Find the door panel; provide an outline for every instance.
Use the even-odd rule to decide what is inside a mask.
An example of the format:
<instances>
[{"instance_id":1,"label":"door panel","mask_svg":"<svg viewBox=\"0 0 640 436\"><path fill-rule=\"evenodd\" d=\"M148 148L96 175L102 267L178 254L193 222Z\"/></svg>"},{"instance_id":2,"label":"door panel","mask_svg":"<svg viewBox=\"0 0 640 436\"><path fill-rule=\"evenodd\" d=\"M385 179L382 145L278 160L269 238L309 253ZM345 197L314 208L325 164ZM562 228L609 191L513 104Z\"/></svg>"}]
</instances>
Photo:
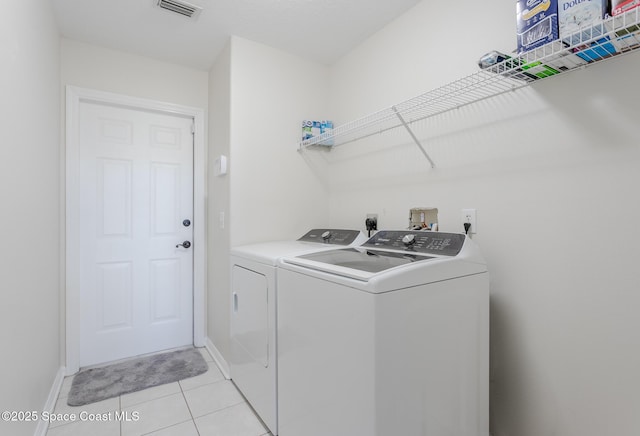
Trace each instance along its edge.
<instances>
[{"instance_id":1,"label":"door panel","mask_svg":"<svg viewBox=\"0 0 640 436\"><path fill-rule=\"evenodd\" d=\"M183 117L81 101L79 138L80 158L80 304L81 308L80 365L84 366L181 346L193 343L193 257L191 248L175 247L184 241L192 241L192 226L182 226L183 219L193 220L193 152L192 119Z\"/></svg>"},{"instance_id":2,"label":"door panel","mask_svg":"<svg viewBox=\"0 0 640 436\"><path fill-rule=\"evenodd\" d=\"M117 236L118 237L131 238L131 208L132 188L131 184L132 170L132 162L124 160L99 159L97 163L98 167L96 196L98 209L98 228L97 237L100 238Z\"/></svg>"},{"instance_id":3,"label":"door panel","mask_svg":"<svg viewBox=\"0 0 640 436\"><path fill-rule=\"evenodd\" d=\"M150 312L152 316L151 322L154 323L175 320L179 318L181 310L180 305L180 295L178 291L180 288L180 263L175 259L157 259L151 261L150 276L150 289L151 303Z\"/></svg>"},{"instance_id":4,"label":"door panel","mask_svg":"<svg viewBox=\"0 0 640 436\"><path fill-rule=\"evenodd\" d=\"M131 328L131 322L132 316L131 311L132 267L131 262L124 262L120 263L107 263L98 265L97 282L96 290L99 295L96 300L97 318L100 323L97 331L101 333L114 329Z\"/></svg>"},{"instance_id":5,"label":"door panel","mask_svg":"<svg viewBox=\"0 0 640 436\"><path fill-rule=\"evenodd\" d=\"M158 163L151 163L151 204L152 234L156 236L176 233L181 220L179 215L180 193L178 188L180 183L180 167L177 165Z\"/></svg>"}]
</instances>

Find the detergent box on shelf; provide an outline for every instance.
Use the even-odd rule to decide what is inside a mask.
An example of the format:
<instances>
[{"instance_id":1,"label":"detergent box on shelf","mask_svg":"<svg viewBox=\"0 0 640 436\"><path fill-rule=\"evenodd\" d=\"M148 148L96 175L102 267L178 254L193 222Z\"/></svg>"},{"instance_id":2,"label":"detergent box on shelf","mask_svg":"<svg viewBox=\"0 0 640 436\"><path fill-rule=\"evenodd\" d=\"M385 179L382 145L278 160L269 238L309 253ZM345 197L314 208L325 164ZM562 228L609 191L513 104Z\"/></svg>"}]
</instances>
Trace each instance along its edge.
<instances>
[{"instance_id":1,"label":"detergent box on shelf","mask_svg":"<svg viewBox=\"0 0 640 436\"><path fill-rule=\"evenodd\" d=\"M617 32L617 36L612 42L615 47L619 52L623 53L629 51L638 49L638 46L640 46L640 31L636 31L632 32Z\"/></svg>"},{"instance_id":2,"label":"detergent box on shelf","mask_svg":"<svg viewBox=\"0 0 640 436\"><path fill-rule=\"evenodd\" d=\"M549 43L559 38L558 13L558 0L517 0L516 6L517 18L517 53L520 54Z\"/></svg>"},{"instance_id":3,"label":"detergent box on shelf","mask_svg":"<svg viewBox=\"0 0 640 436\"><path fill-rule=\"evenodd\" d=\"M573 50L576 55L588 62L598 61L618 54L618 51L608 35L602 38L592 42L592 43L574 48Z\"/></svg>"},{"instance_id":4,"label":"detergent box on shelf","mask_svg":"<svg viewBox=\"0 0 640 436\"><path fill-rule=\"evenodd\" d=\"M616 16L624 13L639 6L640 6L640 0L611 0L611 15Z\"/></svg>"},{"instance_id":5,"label":"detergent box on shelf","mask_svg":"<svg viewBox=\"0 0 640 436\"><path fill-rule=\"evenodd\" d=\"M333 122L326 120L319 121L309 120L302 120L302 141L306 141L319 136L325 133L330 133L333 129ZM334 145L332 140L334 139L330 138L316 144L317 145L321 145L330 146Z\"/></svg>"},{"instance_id":6,"label":"detergent box on shelf","mask_svg":"<svg viewBox=\"0 0 640 436\"><path fill-rule=\"evenodd\" d=\"M608 16L608 0L561 0L558 5L559 29L559 37L568 45L574 45L581 44L603 35L605 31L603 23L603 19Z\"/></svg>"}]
</instances>

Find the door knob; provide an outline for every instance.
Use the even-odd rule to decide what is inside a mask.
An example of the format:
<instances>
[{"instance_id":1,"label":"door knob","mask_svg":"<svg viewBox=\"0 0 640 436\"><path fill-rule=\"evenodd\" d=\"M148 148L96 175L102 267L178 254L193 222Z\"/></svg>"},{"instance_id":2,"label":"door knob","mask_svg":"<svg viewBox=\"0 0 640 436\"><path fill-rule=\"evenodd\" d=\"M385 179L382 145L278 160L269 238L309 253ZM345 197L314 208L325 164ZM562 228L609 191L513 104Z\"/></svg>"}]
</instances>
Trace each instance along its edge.
<instances>
[{"instance_id":1,"label":"door knob","mask_svg":"<svg viewBox=\"0 0 640 436\"><path fill-rule=\"evenodd\" d=\"M184 241L183 243L179 244L176 245L176 248L180 247L189 248L191 245L190 241Z\"/></svg>"}]
</instances>

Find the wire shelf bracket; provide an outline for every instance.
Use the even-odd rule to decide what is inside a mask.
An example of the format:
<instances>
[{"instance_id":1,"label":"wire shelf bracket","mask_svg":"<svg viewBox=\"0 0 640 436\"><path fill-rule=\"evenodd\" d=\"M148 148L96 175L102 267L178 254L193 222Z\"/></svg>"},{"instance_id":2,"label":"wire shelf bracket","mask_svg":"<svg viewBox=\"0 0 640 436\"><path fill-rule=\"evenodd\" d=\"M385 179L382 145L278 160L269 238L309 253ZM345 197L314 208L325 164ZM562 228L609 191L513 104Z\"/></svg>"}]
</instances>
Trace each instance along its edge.
<instances>
[{"instance_id":1,"label":"wire shelf bracket","mask_svg":"<svg viewBox=\"0 0 640 436\"><path fill-rule=\"evenodd\" d=\"M435 168L435 164L431 158L428 154L420 141L413 132L410 127L405 121L401 114L397 109L396 106L392 106L392 109L413 140L419 148L423 154L429 162L432 168Z\"/></svg>"}]
</instances>

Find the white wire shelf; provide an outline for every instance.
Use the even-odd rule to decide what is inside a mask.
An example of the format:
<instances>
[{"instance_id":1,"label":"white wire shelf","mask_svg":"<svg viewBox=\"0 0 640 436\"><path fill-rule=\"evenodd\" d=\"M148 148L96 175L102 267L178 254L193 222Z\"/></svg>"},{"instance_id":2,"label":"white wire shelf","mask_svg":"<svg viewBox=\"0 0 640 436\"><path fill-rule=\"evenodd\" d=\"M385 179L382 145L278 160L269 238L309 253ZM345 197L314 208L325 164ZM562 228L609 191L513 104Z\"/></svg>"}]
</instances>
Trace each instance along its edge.
<instances>
[{"instance_id":1,"label":"white wire shelf","mask_svg":"<svg viewBox=\"0 0 640 436\"><path fill-rule=\"evenodd\" d=\"M527 86L534 82L552 77L640 49L640 6L621 15L609 18L596 25L583 28L567 37L522 54L511 57L492 66L392 106L353 121L340 125L330 131L298 143L298 149L316 145L329 144L333 147L357 141L393 129L404 127L430 163L435 166L424 147L411 130L410 125L419 121Z\"/></svg>"}]
</instances>

